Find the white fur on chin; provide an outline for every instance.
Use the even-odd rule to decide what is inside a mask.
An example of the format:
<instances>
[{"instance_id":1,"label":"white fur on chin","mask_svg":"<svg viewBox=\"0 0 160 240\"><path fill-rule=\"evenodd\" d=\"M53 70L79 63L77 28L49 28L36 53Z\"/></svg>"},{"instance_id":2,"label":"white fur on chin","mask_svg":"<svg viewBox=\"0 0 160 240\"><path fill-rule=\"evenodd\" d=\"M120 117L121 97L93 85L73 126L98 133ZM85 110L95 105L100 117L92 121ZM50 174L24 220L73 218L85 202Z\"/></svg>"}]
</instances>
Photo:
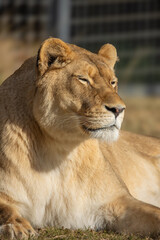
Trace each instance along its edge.
<instances>
[{"instance_id":1,"label":"white fur on chin","mask_svg":"<svg viewBox=\"0 0 160 240\"><path fill-rule=\"evenodd\" d=\"M93 138L99 139L103 140L107 142L113 142L118 140L119 134L119 130L115 127L113 128L112 128L100 130L95 131L90 133L90 136Z\"/></svg>"}]
</instances>

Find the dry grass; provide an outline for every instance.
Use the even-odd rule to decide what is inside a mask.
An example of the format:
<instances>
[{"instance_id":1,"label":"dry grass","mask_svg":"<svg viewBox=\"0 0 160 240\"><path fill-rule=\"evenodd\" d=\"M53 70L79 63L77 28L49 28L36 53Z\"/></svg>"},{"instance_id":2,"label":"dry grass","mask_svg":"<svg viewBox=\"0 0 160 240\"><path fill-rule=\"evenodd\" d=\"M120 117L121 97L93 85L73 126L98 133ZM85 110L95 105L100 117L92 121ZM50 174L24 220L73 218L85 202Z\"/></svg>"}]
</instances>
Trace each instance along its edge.
<instances>
[{"instance_id":1,"label":"dry grass","mask_svg":"<svg viewBox=\"0 0 160 240\"><path fill-rule=\"evenodd\" d=\"M16 41L12 39L0 39L0 51L1 55L0 74L0 83L12 74L15 70L19 68L24 61L24 60L35 55L39 46L39 44L38 43L32 44L22 42L17 40L18 41Z\"/></svg>"},{"instance_id":2,"label":"dry grass","mask_svg":"<svg viewBox=\"0 0 160 240\"><path fill-rule=\"evenodd\" d=\"M148 97L144 97L146 98L130 98L124 99L125 102L127 107L123 124L122 129L145 135L156 137L160 137L160 98L156 97L154 98Z\"/></svg>"},{"instance_id":3,"label":"dry grass","mask_svg":"<svg viewBox=\"0 0 160 240\"><path fill-rule=\"evenodd\" d=\"M81 231L83 230L78 230L60 229L49 228L47 229L41 230L40 229L38 238L34 238L31 240L55 240L53 239L60 240L77 240L75 239L82 240L153 240L153 238L147 237L146 238L140 237L133 235L122 234L118 234L111 232L107 233L109 232L102 231L98 232L91 230L87 230Z\"/></svg>"}]
</instances>

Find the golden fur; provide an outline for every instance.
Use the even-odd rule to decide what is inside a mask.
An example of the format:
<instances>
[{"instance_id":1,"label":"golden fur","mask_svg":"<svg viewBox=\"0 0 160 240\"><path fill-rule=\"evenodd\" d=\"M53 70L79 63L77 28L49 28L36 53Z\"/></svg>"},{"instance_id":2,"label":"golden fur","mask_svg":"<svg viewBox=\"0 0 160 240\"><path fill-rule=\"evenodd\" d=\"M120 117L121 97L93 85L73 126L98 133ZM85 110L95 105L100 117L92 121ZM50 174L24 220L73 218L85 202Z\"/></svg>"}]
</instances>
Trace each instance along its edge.
<instances>
[{"instance_id":1,"label":"golden fur","mask_svg":"<svg viewBox=\"0 0 160 240\"><path fill-rule=\"evenodd\" d=\"M54 38L49 38L42 45L36 57L29 59L12 75L0 86L0 229L0 233L9 239L26 237L35 233L34 228L48 226L57 226L75 229L80 228L85 228L114 230L118 232L135 233L146 235L160 233L160 176L159 172L160 162L160 140L144 137L121 131L118 139L119 131L123 118L125 106L117 93L117 79L113 70L117 57L116 49L108 43L102 47L97 55L88 51Z\"/></svg>"}]
</instances>

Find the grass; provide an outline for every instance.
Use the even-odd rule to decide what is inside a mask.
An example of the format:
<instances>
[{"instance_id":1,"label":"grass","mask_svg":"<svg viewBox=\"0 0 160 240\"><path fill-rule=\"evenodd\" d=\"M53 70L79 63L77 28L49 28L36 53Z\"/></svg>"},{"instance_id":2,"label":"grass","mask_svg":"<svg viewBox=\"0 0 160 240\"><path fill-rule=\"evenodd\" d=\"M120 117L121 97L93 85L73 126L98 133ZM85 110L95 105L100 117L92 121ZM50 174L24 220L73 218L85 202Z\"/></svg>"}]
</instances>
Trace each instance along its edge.
<instances>
[{"instance_id":1,"label":"grass","mask_svg":"<svg viewBox=\"0 0 160 240\"><path fill-rule=\"evenodd\" d=\"M74 239L83 240L125 240L153 240L153 238L147 237L145 238L141 237L143 238L133 235L122 234L118 234L111 232L107 233L106 231L102 231L98 232L91 230L78 230L60 229L48 228L39 231L39 236L36 238L30 238L33 240L55 240L53 239L60 240L76 240Z\"/></svg>"},{"instance_id":2,"label":"grass","mask_svg":"<svg viewBox=\"0 0 160 240\"><path fill-rule=\"evenodd\" d=\"M35 43L33 44L29 43L25 43L21 41L11 39L1 38L0 39L0 49L1 55L0 74L0 84L8 77L17 69L18 69L25 60L30 57L35 55L37 52L40 45L40 43Z\"/></svg>"},{"instance_id":3,"label":"grass","mask_svg":"<svg viewBox=\"0 0 160 240\"><path fill-rule=\"evenodd\" d=\"M140 97L136 98L131 97L133 98L124 98L124 102L126 103L126 110L124 120L122 127L122 129L133 132L141 134L160 138L160 98L158 97Z\"/></svg>"}]
</instances>

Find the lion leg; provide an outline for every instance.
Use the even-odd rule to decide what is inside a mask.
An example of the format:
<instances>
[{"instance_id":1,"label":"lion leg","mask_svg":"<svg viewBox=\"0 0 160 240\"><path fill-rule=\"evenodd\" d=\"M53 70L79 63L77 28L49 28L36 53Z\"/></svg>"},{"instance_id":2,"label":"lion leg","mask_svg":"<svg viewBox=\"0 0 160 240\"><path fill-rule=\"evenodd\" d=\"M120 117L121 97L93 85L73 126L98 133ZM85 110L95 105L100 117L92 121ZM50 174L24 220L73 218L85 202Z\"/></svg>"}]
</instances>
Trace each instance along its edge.
<instances>
[{"instance_id":1,"label":"lion leg","mask_svg":"<svg viewBox=\"0 0 160 240\"><path fill-rule=\"evenodd\" d=\"M35 231L27 220L22 217L21 217L16 208L14 205L6 201L6 199L0 198L0 239L24 239L30 237L28 236L36 235L36 233Z\"/></svg>"},{"instance_id":2,"label":"lion leg","mask_svg":"<svg viewBox=\"0 0 160 240\"><path fill-rule=\"evenodd\" d=\"M106 220L108 228L115 231L120 232L124 232L130 234L130 233L144 235L142 236L156 235L160 233L160 208L151 205L140 201L135 199L131 197L122 197L113 202L109 204L102 210L106 212Z\"/></svg>"}]
</instances>

